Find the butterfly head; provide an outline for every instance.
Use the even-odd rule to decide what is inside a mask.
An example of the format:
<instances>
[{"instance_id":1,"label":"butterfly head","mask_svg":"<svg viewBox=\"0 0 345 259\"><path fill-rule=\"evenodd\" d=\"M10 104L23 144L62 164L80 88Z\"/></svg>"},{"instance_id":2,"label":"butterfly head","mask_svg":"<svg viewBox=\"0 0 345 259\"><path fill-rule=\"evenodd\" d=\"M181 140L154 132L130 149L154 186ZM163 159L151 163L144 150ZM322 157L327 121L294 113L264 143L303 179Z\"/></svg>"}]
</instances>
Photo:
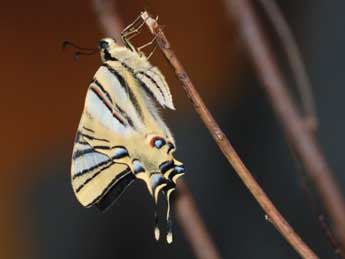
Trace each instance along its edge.
<instances>
[{"instance_id":1,"label":"butterfly head","mask_svg":"<svg viewBox=\"0 0 345 259\"><path fill-rule=\"evenodd\" d=\"M113 50L118 47L120 47L120 45L118 45L114 39L110 38L105 38L98 41L98 48L100 52L101 56L103 62L109 60L110 60L113 58L111 54L112 50Z\"/></svg>"}]
</instances>

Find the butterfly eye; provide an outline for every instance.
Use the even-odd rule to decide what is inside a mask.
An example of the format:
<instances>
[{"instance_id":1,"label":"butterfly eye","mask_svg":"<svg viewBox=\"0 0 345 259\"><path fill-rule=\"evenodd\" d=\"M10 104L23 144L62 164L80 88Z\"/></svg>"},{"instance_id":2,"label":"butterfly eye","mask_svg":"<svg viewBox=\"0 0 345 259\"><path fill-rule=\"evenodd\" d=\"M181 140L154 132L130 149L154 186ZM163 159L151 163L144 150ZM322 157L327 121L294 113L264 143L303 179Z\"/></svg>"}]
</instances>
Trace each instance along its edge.
<instances>
[{"instance_id":1,"label":"butterfly eye","mask_svg":"<svg viewBox=\"0 0 345 259\"><path fill-rule=\"evenodd\" d=\"M151 146L156 147L158 149L162 148L166 143L166 141L164 139L156 137L154 137L151 141Z\"/></svg>"},{"instance_id":2,"label":"butterfly eye","mask_svg":"<svg viewBox=\"0 0 345 259\"><path fill-rule=\"evenodd\" d=\"M101 49L105 49L109 47L109 43L108 42L104 40L100 40L98 43L98 48Z\"/></svg>"}]
</instances>

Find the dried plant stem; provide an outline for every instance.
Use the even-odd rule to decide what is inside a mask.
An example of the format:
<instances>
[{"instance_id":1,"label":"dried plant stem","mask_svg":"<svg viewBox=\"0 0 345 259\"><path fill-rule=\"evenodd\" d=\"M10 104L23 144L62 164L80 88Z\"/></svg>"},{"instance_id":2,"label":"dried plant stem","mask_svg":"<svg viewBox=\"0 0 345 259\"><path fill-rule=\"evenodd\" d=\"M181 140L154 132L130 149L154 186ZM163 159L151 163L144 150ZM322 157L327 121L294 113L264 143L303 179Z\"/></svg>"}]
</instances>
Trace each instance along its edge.
<instances>
[{"instance_id":1,"label":"dried plant stem","mask_svg":"<svg viewBox=\"0 0 345 259\"><path fill-rule=\"evenodd\" d=\"M301 97L302 103L304 110L305 122L311 133L315 133L317 131L318 123L312 89L312 87L307 73L296 41L292 33L288 24L280 10L275 0L259 0L259 1L276 32L279 38L285 52L292 71L292 74L297 84L299 92Z\"/></svg>"},{"instance_id":2,"label":"dried plant stem","mask_svg":"<svg viewBox=\"0 0 345 259\"><path fill-rule=\"evenodd\" d=\"M201 217L200 216L197 209L191 193L189 191L184 181L179 180L177 184L177 196L174 204L176 213L176 217L189 243L190 243L195 256L200 259L213 259L220 258L219 254L209 236L207 232Z\"/></svg>"},{"instance_id":3,"label":"dried plant stem","mask_svg":"<svg viewBox=\"0 0 345 259\"><path fill-rule=\"evenodd\" d=\"M196 258L201 259L217 259L221 258L219 253L205 226L199 213L194 200L186 185L182 179L179 179L177 186L177 196L174 204L176 212L176 216L182 230L191 246ZM123 28L123 24L121 18L116 14L114 2L110 0L93 0L93 3L102 28L107 35L113 37L114 39L118 38Z\"/></svg>"},{"instance_id":4,"label":"dried plant stem","mask_svg":"<svg viewBox=\"0 0 345 259\"><path fill-rule=\"evenodd\" d=\"M318 120L315 109L315 104L313 96L312 87L296 41L291 30L278 5L274 0L259 0L259 1L276 32L279 38L285 52L292 71L293 76L297 84L298 88L300 94L304 112L304 121L307 128L312 135L316 136L318 125ZM323 231L334 249L335 253L339 255L340 258L345 258L344 253L338 244L338 242L325 221L320 208L317 212L315 199L312 194L305 180L301 180L305 183L302 183L303 187L310 197L307 200L309 201L309 205L313 208L314 214L317 218ZM289 149L298 167L298 172L303 175L304 174L299 161L294 153L291 143ZM315 205L310 205L311 201ZM288 144L291 140L287 140Z\"/></svg>"},{"instance_id":5,"label":"dried plant stem","mask_svg":"<svg viewBox=\"0 0 345 259\"><path fill-rule=\"evenodd\" d=\"M237 21L244 42L256 69L258 75L262 82L262 86L267 95L274 110L296 155L300 160L303 167L306 173L313 183L324 206L333 223L333 229L339 239L342 247L345 248L345 204L339 188L317 140L312 135L306 126L303 119L300 115L295 103L288 91L287 83L285 81L281 72L278 67L276 59L272 51L269 47L268 41L263 33L250 1L246 0L227 0L226 4L229 15Z\"/></svg>"},{"instance_id":6,"label":"dried plant stem","mask_svg":"<svg viewBox=\"0 0 345 259\"><path fill-rule=\"evenodd\" d=\"M114 1L104 0L93 0L93 5L101 26L105 35L107 35L107 37L110 37L115 39L119 36L121 32L124 27L122 20L119 15L117 15L116 9L114 5Z\"/></svg>"},{"instance_id":7,"label":"dried plant stem","mask_svg":"<svg viewBox=\"0 0 345 259\"><path fill-rule=\"evenodd\" d=\"M324 215L323 215L316 202L310 189L307 185L306 181L305 181L303 182L302 183L302 189L304 193L312 212L316 217L317 221L318 221L321 228L324 233L329 241L329 242L333 249L335 254L340 258L343 259L345 258L345 256L344 252L340 249L338 241L334 235L329 228Z\"/></svg>"},{"instance_id":8,"label":"dried plant stem","mask_svg":"<svg viewBox=\"0 0 345 259\"><path fill-rule=\"evenodd\" d=\"M318 258L316 254L306 245L278 211L265 193L255 180L249 171L243 163L222 131L207 108L194 86L182 65L177 58L168 41L165 35L157 23L156 20L149 16L147 12L143 12L142 17L153 34L157 35L157 42L160 48L171 65L174 69L176 74L195 109L203 121L218 145L227 159L232 165L239 176L249 190L267 214L269 220L299 254L304 258Z\"/></svg>"},{"instance_id":9,"label":"dried plant stem","mask_svg":"<svg viewBox=\"0 0 345 259\"><path fill-rule=\"evenodd\" d=\"M303 63L299 49L290 28L279 7L274 0L259 0L259 1L276 32L279 38L285 52L293 73L292 73L298 86L299 91L304 109L304 119L306 126L315 137L318 127L318 119L315 110L315 106L311 84ZM313 209L314 214L319 222L321 228L330 242L335 251L341 258L345 258L344 254L340 248L336 239L325 221L320 209L318 210L311 192L308 187L308 185L305 180L303 184L304 193L308 193L308 199L309 204ZM289 148L298 165L299 161L294 154L293 149ZM297 170L302 174L302 169ZM314 203L311 206L310 203Z\"/></svg>"},{"instance_id":10,"label":"dried plant stem","mask_svg":"<svg viewBox=\"0 0 345 259\"><path fill-rule=\"evenodd\" d=\"M333 232L332 232L320 206L317 202L317 200L314 194L310 185L307 177L304 172L300 160L296 156L292 148L291 141L287 140L288 146L292 157L295 162L296 167L296 171L299 175L301 188L304 193L305 199L308 205L311 210L313 215L317 221L326 238L328 239L329 243L333 249L335 254L341 259L345 259L345 255L339 245L339 242ZM305 126L308 127L308 125Z\"/></svg>"}]
</instances>

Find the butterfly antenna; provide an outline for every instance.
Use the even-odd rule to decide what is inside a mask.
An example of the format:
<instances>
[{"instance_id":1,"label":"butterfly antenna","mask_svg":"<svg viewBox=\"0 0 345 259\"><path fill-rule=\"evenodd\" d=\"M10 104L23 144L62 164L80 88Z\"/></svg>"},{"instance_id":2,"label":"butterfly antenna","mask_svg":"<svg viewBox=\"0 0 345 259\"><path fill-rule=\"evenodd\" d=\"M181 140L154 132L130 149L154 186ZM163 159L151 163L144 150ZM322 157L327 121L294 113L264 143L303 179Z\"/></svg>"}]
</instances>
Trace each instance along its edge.
<instances>
[{"instance_id":1,"label":"butterfly antenna","mask_svg":"<svg viewBox=\"0 0 345 259\"><path fill-rule=\"evenodd\" d=\"M74 48L79 50L94 51L98 49L96 48L87 48L81 47L76 44L69 41L63 41L62 45L62 49L64 50L68 47L74 47Z\"/></svg>"},{"instance_id":2,"label":"butterfly antenna","mask_svg":"<svg viewBox=\"0 0 345 259\"><path fill-rule=\"evenodd\" d=\"M77 51L74 53L74 57L76 61L79 61L81 56L83 55L86 56L94 55L97 51L98 53L98 50L94 50L90 52L83 52Z\"/></svg>"}]
</instances>

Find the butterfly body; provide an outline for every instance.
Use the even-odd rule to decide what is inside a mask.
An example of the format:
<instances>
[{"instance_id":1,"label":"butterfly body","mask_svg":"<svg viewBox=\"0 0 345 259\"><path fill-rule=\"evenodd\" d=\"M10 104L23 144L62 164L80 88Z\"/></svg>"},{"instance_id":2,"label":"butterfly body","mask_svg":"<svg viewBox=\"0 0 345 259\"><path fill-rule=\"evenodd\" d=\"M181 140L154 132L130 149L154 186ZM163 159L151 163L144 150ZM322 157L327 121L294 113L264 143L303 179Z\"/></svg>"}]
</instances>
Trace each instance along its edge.
<instances>
[{"instance_id":1,"label":"butterfly body","mask_svg":"<svg viewBox=\"0 0 345 259\"><path fill-rule=\"evenodd\" d=\"M184 168L181 162L174 159L175 143L170 131L161 118L154 102L156 101L164 108L175 109L168 85L158 68L152 66L144 55L126 47L117 45L112 39L103 39L100 45L100 50L103 63L96 73L88 89L83 112L78 129L73 151L71 172L73 189L79 202L86 207L95 205L102 210L107 209L125 190L136 178L144 181L156 205L158 198L159 192L163 192L169 204L169 197L174 189L177 178L183 175ZM166 219L170 222L169 207ZM171 235L170 229L167 237Z\"/></svg>"}]
</instances>

